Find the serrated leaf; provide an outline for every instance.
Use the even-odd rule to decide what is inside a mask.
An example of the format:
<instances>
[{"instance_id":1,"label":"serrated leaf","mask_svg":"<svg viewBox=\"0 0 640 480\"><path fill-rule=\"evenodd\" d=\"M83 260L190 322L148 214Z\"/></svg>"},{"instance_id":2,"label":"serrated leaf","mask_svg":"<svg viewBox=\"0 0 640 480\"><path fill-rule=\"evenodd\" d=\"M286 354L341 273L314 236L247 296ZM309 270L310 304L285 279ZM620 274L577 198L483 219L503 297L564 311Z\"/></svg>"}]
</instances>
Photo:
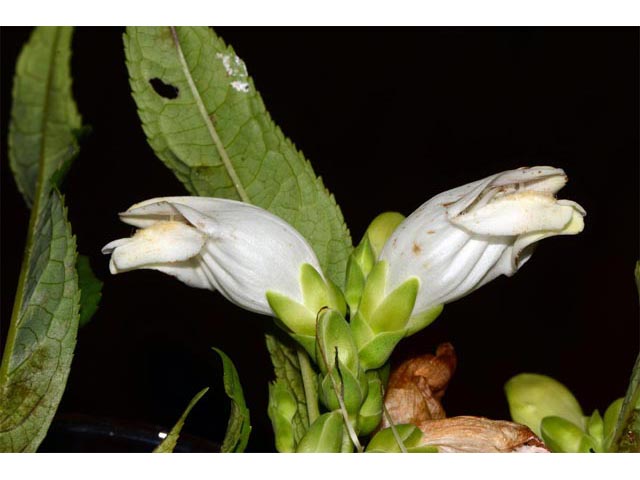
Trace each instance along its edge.
<instances>
[{"instance_id":1,"label":"serrated leaf","mask_svg":"<svg viewBox=\"0 0 640 480\"><path fill-rule=\"evenodd\" d=\"M65 169L78 152L79 148L76 133L81 127L81 118L72 97L70 67L72 27L36 27L19 56L13 86L13 100L9 130L9 161L19 189L29 207L38 204L38 196L45 197L49 194L52 178L59 169Z\"/></svg>"},{"instance_id":2,"label":"serrated leaf","mask_svg":"<svg viewBox=\"0 0 640 480\"><path fill-rule=\"evenodd\" d=\"M229 357L223 352L216 348L212 348L221 357L223 364L223 373L224 388L227 395L231 401L231 410L226 433L220 452L227 453L234 452L238 453L243 452L247 444L251 430L249 410L247 409L239 377L236 369Z\"/></svg>"},{"instance_id":3,"label":"serrated leaf","mask_svg":"<svg viewBox=\"0 0 640 480\"><path fill-rule=\"evenodd\" d=\"M266 334L266 341L267 345L275 371L276 379L273 384L275 388L288 391L293 397L296 403L296 411L290 421L293 432L293 447L295 448L306 432L309 427L309 419L303 381L300 371L300 367L298 357L294 346L289 345L270 334ZM317 398L312 400L317 402Z\"/></svg>"},{"instance_id":4,"label":"serrated leaf","mask_svg":"<svg viewBox=\"0 0 640 480\"><path fill-rule=\"evenodd\" d=\"M79 292L76 268L76 247L62 197L55 187L61 182L67 169L78 150L76 131L81 127L81 121L71 94L70 58L72 29L68 27L36 27L19 57L14 78L13 100L9 133L9 161L18 186L31 210L26 246L12 314L0 369L0 451L34 452L46 434L65 388L75 347L79 316Z\"/></svg>"},{"instance_id":5,"label":"serrated leaf","mask_svg":"<svg viewBox=\"0 0 640 480\"><path fill-rule=\"evenodd\" d=\"M202 390L195 395L190 402L177 422L165 438L153 451L153 453L172 453L174 450L187 417L193 408L206 392L210 389L207 387Z\"/></svg>"},{"instance_id":6,"label":"serrated leaf","mask_svg":"<svg viewBox=\"0 0 640 480\"><path fill-rule=\"evenodd\" d=\"M76 256L75 243L60 194L54 190L41 206L41 213L33 234L33 243L28 250L24 284L19 290L7 339L0 375L0 452L34 452L44 437L63 393L69 372L76 340L80 294L75 267Z\"/></svg>"},{"instance_id":7,"label":"serrated leaf","mask_svg":"<svg viewBox=\"0 0 640 480\"><path fill-rule=\"evenodd\" d=\"M79 255L77 259L76 265L79 287L81 292L80 309L79 326L81 327L87 324L98 308L102 293L103 282L96 277L90 266L89 258L84 255Z\"/></svg>"},{"instance_id":8,"label":"serrated leaf","mask_svg":"<svg viewBox=\"0 0 640 480\"><path fill-rule=\"evenodd\" d=\"M343 285L347 258L351 250L351 240L340 210L320 179L316 177L310 164L272 121L242 61L210 28L203 27L132 27L127 29L124 41L132 91L147 138L155 152L192 194L239 199L265 208L283 218L301 232L314 248L324 272L338 285Z\"/></svg>"}]
</instances>

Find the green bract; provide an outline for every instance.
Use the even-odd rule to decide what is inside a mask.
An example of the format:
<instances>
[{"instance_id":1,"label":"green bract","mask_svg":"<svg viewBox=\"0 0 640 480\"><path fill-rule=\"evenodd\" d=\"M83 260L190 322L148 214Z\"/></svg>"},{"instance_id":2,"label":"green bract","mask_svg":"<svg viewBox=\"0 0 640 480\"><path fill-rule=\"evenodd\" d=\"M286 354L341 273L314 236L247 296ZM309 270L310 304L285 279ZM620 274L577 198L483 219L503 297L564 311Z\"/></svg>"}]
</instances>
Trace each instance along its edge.
<instances>
[{"instance_id":1,"label":"green bract","mask_svg":"<svg viewBox=\"0 0 640 480\"><path fill-rule=\"evenodd\" d=\"M437 453L437 447L425 445L422 444L423 434L416 426L406 424L384 429L379 432L372 438L367 447L366 453L400 453L404 452L411 453Z\"/></svg>"},{"instance_id":2,"label":"green bract","mask_svg":"<svg viewBox=\"0 0 640 480\"><path fill-rule=\"evenodd\" d=\"M568 420L557 416L547 416L542 421L540 426L541 436L545 443L553 452L562 453L583 453L588 452L594 446L588 435L576 425Z\"/></svg>"},{"instance_id":3,"label":"green bract","mask_svg":"<svg viewBox=\"0 0 640 480\"><path fill-rule=\"evenodd\" d=\"M313 423L298 445L297 450L298 453L336 453L341 452L343 436L343 419L339 412L330 412L322 415Z\"/></svg>"},{"instance_id":4,"label":"green bract","mask_svg":"<svg viewBox=\"0 0 640 480\"><path fill-rule=\"evenodd\" d=\"M398 212L384 212L376 217L370 224L366 231L365 235L369 240L375 257L378 257L388 239L405 218L405 216Z\"/></svg>"},{"instance_id":5,"label":"green bract","mask_svg":"<svg viewBox=\"0 0 640 480\"><path fill-rule=\"evenodd\" d=\"M581 407L575 397L564 385L550 377L537 374L524 373L511 378L505 385L505 390L511 414L514 421L528 426L536 435L541 436L541 423L544 418L550 416L557 416L563 418L572 423L583 432L586 426Z\"/></svg>"}]
</instances>

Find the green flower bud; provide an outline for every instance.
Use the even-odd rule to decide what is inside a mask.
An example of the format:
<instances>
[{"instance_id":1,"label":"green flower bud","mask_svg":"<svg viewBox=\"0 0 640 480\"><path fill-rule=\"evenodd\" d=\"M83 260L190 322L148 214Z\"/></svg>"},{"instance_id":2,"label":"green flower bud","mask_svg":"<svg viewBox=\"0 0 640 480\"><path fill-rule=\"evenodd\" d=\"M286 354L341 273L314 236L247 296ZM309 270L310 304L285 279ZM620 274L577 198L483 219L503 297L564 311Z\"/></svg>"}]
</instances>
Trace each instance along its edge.
<instances>
[{"instance_id":1,"label":"green flower bud","mask_svg":"<svg viewBox=\"0 0 640 480\"><path fill-rule=\"evenodd\" d=\"M328 308L321 311L318 316L317 325L317 336L318 348L316 350L316 362L320 367L322 373L326 373L328 369L334 364L336 352L341 364L352 372L358 372L359 368L358 352L348 323L340 313L334 310Z\"/></svg>"},{"instance_id":2,"label":"green flower bud","mask_svg":"<svg viewBox=\"0 0 640 480\"><path fill-rule=\"evenodd\" d=\"M543 418L550 416L556 416L561 417L572 423L583 432L586 426L581 407L575 397L564 385L550 377L537 374L524 373L512 377L504 386L512 418L516 422L526 425L537 435L541 436L541 429L540 425Z\"/></svg>"},{"instance_id":3,"label":"green flower bud","mask_svg":"<svg viewBox=\"0 0 640 480\"><path fill-rule=\"evenodd\" d=\"M345 297L352 315L356 312L359 304L367 277L375 263L375 257L366 234L360 244L354 249L349 258L346 271L345 293Z\"/></svg>"},{"instance_id":4,"label":"green flower bud","mask_svg":"<svg viewBox=\"0 0 640 480\"><path fill-rule=\"evenodd\" d=\"M418 427L408 424L402 424L394 427L407 453L437 453L437 447L425 445L422 444L423 438L423 433ZM377 433L371 440L366 449L366 453L401 453L402 449L398 441L391 428L386 428Z\"/></svg>"},{"instance_id":5,"label":"green flower bud","mask_svg":"<svg viewBox=\"0 0 640 480\"><path fill-rule=\"evenodd\" d=\"M343 296L337 287L330 282L326 282L316 268L309 264L303 264L300 268L300 288L302 292L302 303L286 295L272 291L267 291L266 296L269 306L273 312L293 337L301 343L310 354L314 354L314 339L316 331L316 318L320 310L327 307L333 308L346 314L346 306Z\"/></svg>"},{"instance_id":6,"label":"green flower bud","mask_svg":"<svg viewBox=\"0 0 640 480\"><path fill-rule=\"evenodd\" d=\"M382 420L383 406L383 394L382 383L378 371L370 371L365 374L368 382L368 392L364 402L361 407L358 417L358 427L360 435L368 435L376 429Z\"/></svg>"},{"instance_id":7,"label":"green flower bud","mask_svg":"<svg viewBox=\"0 0 640 480\"><path fill-rule=\"evenodd\" d=\"M291 393L285 385L281 383L271 383L269 386L269 398L268 415L271 421L274 431L276 448L280 453L290 453L295 452L295 441L292 421L297 411L297 402Z\"/></svg>"},{"instance_id":8,"label":"green flower bud","mask_svg":"<svg viewBox=\"0 0 640 480\"><path fill-rule=\"evenodd\" d=\"M326 374L322 379L320 386L320 399L327 408L331 410L340 410L340 405L336 392L336 388L342 397L348 414L353 415L357 414L367 394L368 383L364 374L358 376L352 372L340 362L340 366L339 370L334 367L331 372Z\"/></svg>"},{"instance_id":9,"label":"green flower bud","mask_svg":"<svg viewBox=\"0 0 640 480\"><path fill-rule=\"evenodd\" d=\"M335 412L326 413L317 418L307 431L299 443L297 449L297 453L338 453L342 450L343 436L343 419L340 412L334 411Z\"/></svg>"},{"instance_id":10,"label":"green flower bud","mask_svg":"<svg viewBox=\"0 0 640 480\"><path fill-rule=\"evenodd\" d=\"M411 314L419 288L419 280L415 278L410 278L390 293L385 293L387 271L388 267L386 262L378 262L372 270L367 279L357 313L352 318L352 328L362 365L365 370L378 368L384 364L388 359L396 345L407 333L407 327L411 321ZM424 320L417 318L416 323Z\"/></svg>"},{"instance_id":11,"label":"green flower bud","mask_svg":"<svg viewBox=\"0 0 640 480\"><path fill-rule=\"evenodd\" d=\"M553 452L560 453L588 453L593 443L583 430L570 421L558 416L548 416L543 419L540 426L541 430L541 435L545 443Z\"/></svg>"},{"instance_id":12,"label":"green flower bud","mask_svg":"<svg viewBox=\"0 0 640 480\"><path fill-rule=\"evenodd\" d=\"M388 239L399 225L405 218L405 216L397 212L384 212L376 217L370 224L365 234L369 239L376 258L378 257Z\"/></svg>"}]
</instances>

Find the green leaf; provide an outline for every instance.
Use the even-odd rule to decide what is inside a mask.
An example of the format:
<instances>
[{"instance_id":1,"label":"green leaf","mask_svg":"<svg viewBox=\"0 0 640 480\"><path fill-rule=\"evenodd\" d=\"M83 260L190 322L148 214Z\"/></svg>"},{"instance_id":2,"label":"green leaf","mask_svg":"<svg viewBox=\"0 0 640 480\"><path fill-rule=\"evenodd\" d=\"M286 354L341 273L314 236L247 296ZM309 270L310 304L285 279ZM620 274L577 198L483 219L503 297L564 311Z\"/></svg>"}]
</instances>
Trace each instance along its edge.
<instances>
[{"instance_id":1,"label":"green leaf","mask_svg":"<svg viewBox=\"0 0 640 480\"><path fill-rule=\"evenodd\" d=\"M243 63L230 48L208 27L132 27L127 29L124 41L132 91L148 141L155 152L192 194L239 199L265 208L289 222L310 242L318 257L324 272L338 285L343 285L347 258L352 248L350 236L339 208L305 158L272 121Z\"/></svg>"},{"instance_id":2,"label":"green leaf","mask_svg":"<svg viewBox=\"0 0 640 480\"><path fill-rule=\"evenodd\" d=\"M277 339L274 335L267 334L266 339L267 347L269 351L275 372L276 378L272 388L280 390L284 390L288 391L296 402L296 411L291 417L290 422L292 426L293 440L293 447L295 448L309 427L309 417L304 383L300 368L299 358L295 347ZM270 399L270 408L277 408ZM277 434L277 427L274 422L274 429ZM317 396L311 401L315 401L317 406Z\"/></svg>"},{"instance_id":3,"label":"green leaf","mask_svg":"<svg viewBox=\"0 0 640 480\"><path fill-rule=\"evenodd\" d=\"M81 293L79 326L81 327L87 324L97 309L102 295L102 290L103 282L96 277L90 266L89 258L84 255L79 255L76 263L76 267L78 275L78 281Z\"/></svg>"},{"instance_id":4,"label":"green leaf","mask_svg":"<svg viewBox=\"0 0 640 480\"><path fill-rule=\"evenodd\" d=\"M194 396L181 416L174 426L165 438L153 451L153 453L172 453L179 438L180 433L188 415L196 404L209 389L208 387L200 391Z\"/></svg>"},{"instance_id":5,"label":"green leaf","mask_svg":"<svg viewBox=\"0 0 640 480\"><path fill-rule=\"evenodd\" d=\"M31 210L26 246L0 371L0 451L31 452L36 450L46 433L62 396L68 376L76 340L80 294L75 266L76 246L61 195L56 189L78 150L76 134L82 123L71 94L70 60L72 27L36 27L19 56L13 86L13 99L9 132L9 161L18 186Z\"/></svg>"},{"instance_id":6,"label":"green leaf","mask_svg":"<svg viewBox=\"0 0 640 480\"><path fill-rule=\"evenodd\" d=\"M36 215L38 202L49 195L53 175L60 169L65 170L79 151L76 133L81 127L81 118L72 97L70 67L72 27L36 27L20 55L17 64L13 87L13 100L9 130L9 161L19 189L29 207L36 206Z\"/></svg>"},{"instance_id":7,"label":"green leaf","mask_svg":"<svg viewBox=\"0 0 640 480\"><path fill-rule=\"evenodd\" d=\"M69 372L76 340L80 294L75 267L76 256L75 243L60 194L54 190L41 206L41 213L32 236L33 241L28 248L22 273L24 280L19 286L0 371L0 452L34 452L44 437L63 393Z\"/></svg>"},{"instance_id":8,"label":"green leaf","mask_svg":"<svg viewBox=\"0 0 640 480\"><path fill-rule=\"evenodd\" d=\"M627 391L619 414L610 448L612 451L623 452L640 452L640 355L638 355L633 370Z\"/></svg>"},{"instance_id":9,"label":"green leaf","mask_svg":"<svg viewBox=\"0 0 640 480\"><path fill-rule=\"evenodd\" d=\"M233 452L238 453L243 452L247 445L251 429L249 411L246 406L245 400L237 371L232 362L226 354L220 350L214 347L213 350L220 355L223 363L224 376L223 374L225 392L231 400L231 411L226 434L221 449L222 453L228 453Z\"/></svg>"}]
</instances>

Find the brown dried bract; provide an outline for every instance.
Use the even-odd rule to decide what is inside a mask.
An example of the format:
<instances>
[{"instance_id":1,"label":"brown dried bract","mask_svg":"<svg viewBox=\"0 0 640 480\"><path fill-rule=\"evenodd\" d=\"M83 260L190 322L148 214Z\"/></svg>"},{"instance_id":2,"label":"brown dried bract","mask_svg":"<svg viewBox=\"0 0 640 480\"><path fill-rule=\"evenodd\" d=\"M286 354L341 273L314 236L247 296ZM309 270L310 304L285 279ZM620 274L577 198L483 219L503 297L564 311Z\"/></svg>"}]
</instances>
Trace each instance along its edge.
<instances>
[{"instance_id":1,"label":"brown dried bract","mask_svg":"<svg viewBox=\"0 0 640 480\"><path fill-rule=\"evenodd\" d=\"M445 418L445 412L440 401L455 370L457 361L453 346L449 343L443 343L436 349L436 355L427 354L407 360L394 370L390 376L385 396L385 405L390 417L394 424L401 424L410 423L417 425L425 421ZM380 429L389 426L388 419L384 415Z\"/></svg>"},{"instance_id":2,"label":"brown dried bract","mask_svg":"<svg viewBox=\"0 0 640 480\"><path fill-rule=\"evenodd\" d=\"M493 420L481 417L465 416L459 416L445 419L425 421L417 425L424 433L423 444L437 446L440 452L496 453L519 452L545 453L549 451L542 441L526 426L506 421Z\"/></svg>"}]
</instances>

